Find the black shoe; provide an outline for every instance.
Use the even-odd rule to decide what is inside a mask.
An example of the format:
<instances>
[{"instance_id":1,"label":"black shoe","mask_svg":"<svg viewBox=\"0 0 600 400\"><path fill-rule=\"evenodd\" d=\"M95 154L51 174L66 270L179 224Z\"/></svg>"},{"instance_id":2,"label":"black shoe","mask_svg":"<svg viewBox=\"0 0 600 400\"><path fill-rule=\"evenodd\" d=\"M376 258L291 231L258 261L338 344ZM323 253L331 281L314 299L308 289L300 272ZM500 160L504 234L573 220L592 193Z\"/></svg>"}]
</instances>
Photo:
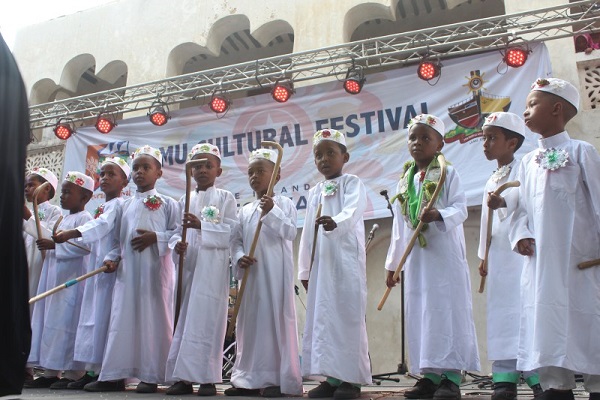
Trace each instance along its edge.
<instances>
[{"instance_id":1,"label":"black shoe","mask_svg":"<svg viewBox=\"0 0 600 400\"><path fill-rule=\"evenodd\" d=\"M193 394L193 387L191 383L186 383L182 381L178 381L167 389L165 394L168 395L182 395Z\"/></svg>"},{"instance_id":2,"label":"black shoe","mask_svg":"<svg viewBox=\"0 0 600 400\"><path fill-rule=\"evenodd\" d=\"M62 378L55 382L56 383L51 384L49 388L53 390L65 390L67 389L69 384L75 382L74 380L66 378Z\"/></svg>"},{"instance_id":3,"label":"black shoe","mask_svg":"<svg viewBox=\"0 0 600 400\"><path fill-rule=\"evenodd\" d=\"M232 387L225 390L224 393L227 396L260 396L260 390L258 389L248 389L242 388Z\"/></svg>"},{"instance_id":4,"label":"black shoe","mask_svg":"<svg viewBox=\"0 0 600 400\"><path fill-rule=\"evenodd\" d=\"M48 388L53 384L60 380L59 379L58 377L44 377L42 376L32 381L31 383L24 385L24 388Z\"/></svg>"},{"instance_id":5,"label":"black shoe","mask_svg":"<svg viewBox=\"0 0 600 400\"><path fill-rule=\"evenodd\" d=\"M539 400L575 400L574 395L572 390L562 390L548 389L534 399Z\"/></svg>"},{"instance_id":6,"label":"black shoe","mask_svg":"<svg viewBox=\"0 0 600 400\"><path fill-rule=\"evenodd\" d=\"M110 381L103 381L97 380L97 381L89 383L84 386L84 390L90 392L114 392L125 391L125 384L124 380Z\"/></svg>"},{"instance_id":7,"label":"black shoe","mask_svg":"<svg viewBox=\"0 0 600 400\"><path fill-rule=\"evenodd\" d=\"M135 393L142 393L146 394L155 393L157 392L157 384L153 383L140 382L137 386L135 391L137 392Z\"/></svg>"},{"instance_id":8,"label":"black shoe","mask_svg":"<svg viewBox=\"0 0 600 400\"><path fill-rule=\"evenodd\" d=\"M98 379L98 374L94 377L91 376L86 373L83 377L76 381L72 382L68 384L67 389L74 390L83 390L85 385L89 383L94 382Z\"/></svg>"},{"instance_id":9,"label":"black shoe","mask_svg":"<svg viewBox=\"0 0 600 400\"><path fill-rule=\"evenodd\" d=\"M280 386L271 386L264 388L261 392L261 396L267 398L275 398L282 397Z\"/></svg>"},{"instance_id":10,"label":"black shoe","mask_svg":"<svg viewBox=\"0 0 600 400\"><path fill-rule=\"evenodd\" d=\"M322 381L320 385L314 388L308 392L308 398L328 398L333 397L337 387L330 384L326 381Z\"/></svg>"},{"instance_id":11,"label":"black shoe","mask_svg":"<svg viewBox=\"0 0 600 400\"><path fill-rule=\"evenodd\" d=\"M508 382L495 382L493 385L493 393L490 400L514 400L517 396L517 387L516 383Z\"/></svg>"},{"instance_id":12,"label":"black shoe","mask_svg":"<svg viewBox=\"0 0 600 400\"><path fill-rule=\"evenodd\" d=\"M435 392L433 398L435 400L460 400L461 394L459 387L455 383L448 379L442 374L442 379L438 388Z\"/></svg>"},{"instance_id":13,"label":"black shoe","mask_svg":"<svg viewBox=\"0 0 600 400\"><path fill-rule=\"evenodd\" d=\"M355 386L347 382L343 382L335 391L332 397L337 400L355 399L360 397L361 391L360 387Z\"/></svg>"},{"instance_id":14,"label":"black shoe","mask_svg":"<svg viewBox=\"0 0 600 400\"><path fill-rule=\"evenodd\" d=\"M543 393L543 390L540 384L539 383L530 387L533 393L534 398L536 398ZM598 400L600 400L599 398Z\"/></svg>"},{"instance_id":15,"label":"black shoe","mask_svg":"<svg viewBox=\"0 0 600 400\"><path fill-rule=\"evenodd\" d=\"M33 383L34 379L33 375L31 374L26 370L24 374L25 377L24 382L24 387L29 387L26 385L30 385Z\"/></svg>"},{"instance_id":16,"label":"black shoe","mask_svg":"<svg viewBox=\"0 0 600 400\"><path fill-rule=\"evenodd\" d=\"M427 378L420 378L416 383L411 389L406 390L403 394L405 398L412 399L429 399L433 398L434 394L438 387L434 382Z\"/></svg>"},{"instance_id":17,"label":"black shoe","mask_svg":"<svg viewBox=\"0 0 600 400\"><path fill-rule=\"evenodd\" d=\"M200 386L197 393L198 396L216 396L217 393L215 384L200 384Z\"/></svg>"}]
</instances>

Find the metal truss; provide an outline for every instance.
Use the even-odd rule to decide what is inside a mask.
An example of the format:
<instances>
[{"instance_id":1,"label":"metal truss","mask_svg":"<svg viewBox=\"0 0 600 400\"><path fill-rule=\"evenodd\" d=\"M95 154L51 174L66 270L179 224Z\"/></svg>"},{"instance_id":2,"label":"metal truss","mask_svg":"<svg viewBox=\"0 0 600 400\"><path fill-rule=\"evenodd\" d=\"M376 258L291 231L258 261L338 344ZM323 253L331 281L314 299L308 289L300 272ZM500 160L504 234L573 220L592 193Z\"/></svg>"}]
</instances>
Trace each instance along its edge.
<instances>
[{"instance_id":1,"label":"metal truss","mask_svg":"<svg viewBox=\"0 0 600 400\"><path fill-rule=\"evenodd\" d=\"M177 104L185 101L207 99L218 89L229 93L267 88L274 84L278 79L287 78L297 82L333 76L341 77L353 63L362 66L365 71L383 67L401 66L418 63L426 55L433 58L445 59L497 49L505 49L508 43L532 41L546 41L567 37L600 28L600 1L585 0L552 7L464 22L358 41L324 48L272 57L164 79L37 105L30 106L30 123L32 129L55 125L62 117L74 122L94 119L102 111L121 114L149 108L153 102L160 100L167 104Z\"/></svg>"}]
</instances>

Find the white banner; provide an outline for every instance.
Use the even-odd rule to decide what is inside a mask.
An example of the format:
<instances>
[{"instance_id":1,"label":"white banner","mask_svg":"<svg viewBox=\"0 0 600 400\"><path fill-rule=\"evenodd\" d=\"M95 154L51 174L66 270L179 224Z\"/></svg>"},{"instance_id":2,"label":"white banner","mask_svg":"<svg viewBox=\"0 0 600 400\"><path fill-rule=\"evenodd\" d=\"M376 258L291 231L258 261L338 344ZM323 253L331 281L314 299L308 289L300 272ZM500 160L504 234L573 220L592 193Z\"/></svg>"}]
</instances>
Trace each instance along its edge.
<instances>
[{"instance_id":1,"label":"white banner","mask_svg":"<svg viewBox=\"0 0 600 400\"><path fill-rule=\"evenodd\" d=\"M495 111L510 111L521 115L530 86L537 78L550 76L551 69L547 48L542 44L537 44L524 67L515 69L500 65L501 55L496 51L485 54L444 61L441 77L435 86L417 78L416 66L370 75L361 93L353 96L346 93L337 81L302 88L286 103L277 103L267 94L235 100L231 110L220 120L206 105L172 112L172 119L162 127L153 126L146 116L124 120L108 135L101 134L92 127L81 128L67 142L64 171L84 171L98 180L98 165L106 155L117 153L125 156L144 144L159 148L164 156L164 173L157 185L158 192L178 199L183 195L185 184L184 164L188 152L194 144L208 140L221 149L223 173L217 180L216 186L231 191L241 205L251 201L254 195L247 181L247 161L249 152L259 146L261 140L277 141L284 149L281 178L274 191L293 199L298 209L298 227L303 225L308 189L322 179L313 162L311 137L316 130L327 128L345 131L351 157L343 172L359 175L368 189L368 204L364 219L381 218L390 215L380 191L386 189L393 195L404 162L410 159L406 144L406 126L410 118L420 113L430 113L443 118L446 128L444 155L458 170L470 205L480 204L484 185L497 163L485 160L482 149L481 126L484 116ZM519 153L524 154L535 147L536 135L529 133ZM103 194L97 186L94 198L86 208L91 211L103 202ZM131 182L124 195L136 189Z\"/></svg>"}]
</instances>

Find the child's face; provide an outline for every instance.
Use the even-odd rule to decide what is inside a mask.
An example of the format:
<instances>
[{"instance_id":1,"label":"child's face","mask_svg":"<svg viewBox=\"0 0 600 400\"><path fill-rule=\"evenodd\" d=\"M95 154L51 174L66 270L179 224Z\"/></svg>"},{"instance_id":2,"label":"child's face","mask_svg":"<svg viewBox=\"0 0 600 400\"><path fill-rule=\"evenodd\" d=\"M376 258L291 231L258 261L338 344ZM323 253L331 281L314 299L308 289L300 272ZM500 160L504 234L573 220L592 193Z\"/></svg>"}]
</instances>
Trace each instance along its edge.
<instances>
[{"instance_id":1,"label":"child's face","mask_svg":"<svg viewBox=\"0 0 600 400\"><path fill-rule=\"evenodd\" d=\"M349 158L349 152L343 152L341 146L336 142L329 140L321 140L313 149L314 161L319 172L327 179L333 179L341 176L344 164L348 162Z\"/></svg>"},{"instance_id":2,"label":"child's face","mask_svg":"<svg viewBox=\"0 0 600 400\"><path fill-rule=\"evenodd\" d=\"M526 104L526 108L523 114L526 126L533 132L542 134L550 129L552 129L555 124L554 118L557 113L555 106L556 102L553 96L540 91L531 91L527 97Z\"/></svg>"},{"instance_id":3,"label":"child's face","mask_svg":"<svg viewBox=\"0 0 600 400\"><path fill-rule=\"evenodd\" d=\"M101 190L105 193L107 199L111 199L120 196L121 192L127 185L127 179L122 169L116 165L112 163L107 163L101 167L100 174L100 186Z\"/></svg>"},{"instance_id":4,"label":"child's face","mask_svg":"<svg viewBox=\"0 0 600 400\"><path fill-rule=\"evenodd\" d=\"M439 134L432 128L423 124L415 124L410 129L408 136L408 148L410 154L417 164L428 165L434 158L437 152L441 151L443 146L443 142Z\"/></svg>"},{"instance_id":5,"label":"child's face","mask_svg":"<svg viewBox=\"0 0 600 400\"><path fill-rule=\"evenodd\" d=\"M153 189L157 180L162 176L162 170L158 161L150 155L139 155L134 160L132 164L132 178L136 186L138 191L143 192Z\"/></svg>"},{"instance_id":6,"label":"child's face","mask_svg":"<svg viewBox=\"0 0 600 400\"><path fill-rule=\"evenodd\" d=\"M66 210L73 211L78 211L82 210L89 199L89 196L85 193L83 188L71 182L63 181L61 188L60 203L61 207Z\"/></svg>"},{"instance_id":7,"label":"child's face","mask_svg":"<svg viewBox=\"0 0 600 400\"><path fill-rule=\"evenodd\" d=\"M35 189L41 185L42 183L38 176L33 174L31 174L26 177L25 184L25 197L28 202L33 202L33 196ZM42 197L48 197L43 193L38 194L38 202L42 203Z\"/></svg>"},{"instance_id":8,"label":"child's face","mask_svg":"<svg viewBox=\"0 0 600 400\"><path fill-rule=\"evenodd\" d=\"M204 158L208 160L192 167L192 173L198 189L203 191L213 186L217 177L221 176L222 170L219 158L210 154L197 154L192 160Z\"/></svg>"},{"instance_id":9,"label":"child's face","mask_svg":"<svg viewBox=\"0 0 600 400\"><path fill-rule=\"evenodd\" d=\"M515 151L516 139L507 139L501 128L496 126L485 126L483 129L483 139L484 137L483 148L484 154L488 160L496 160L505 158L512 155Z\"/></svg>"},{"instance_id":10,"label":"child's face","mask_svg":"<svg viewBox=\"0 0 600 400\"><path fill-rule=\"evenodd\" d=\"M263 159L256 159L249 164L248 169L248 173L249 183L254 192L259 193L263 193L267 191L273 171L274 167L273 163L267 160Z\"/></svg>"}]
</instances>

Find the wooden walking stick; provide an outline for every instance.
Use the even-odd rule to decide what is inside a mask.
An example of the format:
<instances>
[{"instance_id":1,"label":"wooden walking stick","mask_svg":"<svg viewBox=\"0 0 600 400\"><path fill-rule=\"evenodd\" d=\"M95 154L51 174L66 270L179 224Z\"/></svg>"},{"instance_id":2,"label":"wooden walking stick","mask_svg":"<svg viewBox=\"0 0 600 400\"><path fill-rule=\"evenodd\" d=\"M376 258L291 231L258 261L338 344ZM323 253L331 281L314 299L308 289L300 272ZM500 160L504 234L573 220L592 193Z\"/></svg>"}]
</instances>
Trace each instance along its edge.
<instances>
[{"instance_id":1,"label":"wooden walking stick","mask_svg":"<svg viewBox=\"0 0 600 400\"><path fill-rule=\"evenodd\" d=\"M231 339L233 336L233 332L235 328L237 317L243 296L250 268L245 268L244 273L238 292L231 319L227 331L226 338ZM275 163L267 191L267 196L272 194L275 183L280 167L283 154L283 149L278 143L269 141L262 141L262 147L270 147L275 149L279 152ZM249 253L249 257L253 259L262 225L262 216L265 214L261 214L261 218L259 219Z\"/></svg>"},{"instance_id":2,"label":"wooden walking stick","mask_svg":"<svg viewBox=\"0 0 600 400\"><path fill-rule=\"evenodd\" d=\"M407 259L425 224L420 220L407 246L398 266L395 271L393 277L394 282L397 280L402 270ZM440 153L437 158L440 170L440 177L434 192L429 202L423 212L429 211L434 205L445 181L446 175L446 161L444 156ZM377 308L380 311L383 307L391 291L391 287L387 287L385 292L380 301Z\"/></svg>"},{"instance_id":3,"label":"wooden walking stick","mask_svg":"<svg viewBox=\"0 0 600 400\"><path fill-rule=\"evenodd\" d=\"M202 159L191 160L187 162L185 167L186 177L186 189L184 211L184 215L189 213L191 192L192 168L195 166L207 161L207 158L200 158ZM185 260L184 254L181 254L179 258L177 287L175 312L174 321L174 331L175 329L179 318L182 300L183 274L184 258ZM187 227L182 227L181 242L186 243Z\"/></svg>"},{"instance_id":4,"label":"wooden walking stick","mask_svg":"<svg viewBox=\"0 0 600 400\"><path fill-rule=\"evenodd\" d=\"M312 247L310 264L309 269L309 279L310 277L310 273L311 273L315 255L318 236L318 234L319 226L316 221L318 220L321 215L322 209L322 203L319 203L316 213L315 222L314 233Z\"/></svg>"},{"instance_id":5,"label":"wooden walking stick","mask_svg":"<svg viewBox=\"0 0 600 400\"><path fill-rule=\"evenodd\" d=\"M38 301L58 292L64 289L74 285L89 278L105 271L106 271L107 267L103 265L102 267L76 278L68 281L47 291L43 293L33 297L29 300L29 304L32 304Z\"/></svg>"},{"instance_id":6,"label":"wooden walking stick","mask_svg":"<svg viewBox=\"0 0 600 400\"><path fill-rule=\"evenodd\" d=\"M67 241L64 242L66 243L73 246L85 251L89 252L88 253L92 251L88 248L67 240ZM54 237L57 233L57 230L59 225L63 219L63 217L64 216L60 215L53 228L53 235Z\"/></svg>"},{"instance_id":7,"label":"wooden walking stick","mask_svg":"<svg viewBox=\"0 0 600 400\"><path fill-rule=\"evenodd\" d=\"M488 258L492 237L493 211L495 211L488 207L487 226L487 230L486 237L484 259L480 262L480 267L487 275L488 267ZM499 195L508 188L513 187L520 187L520 181L511 181L505 183L498 188L494 193L495 195ZM481 276L480 286L478 292L483 293L485 286L486 279L486 275Z\"/></svg>"},{"instance_id":8,"label":"wooden walking stick","mask_svg":"<svg viewBox=\"0 0 600 400\"><path fill-rule=\"evenodd\" d=\"M589 261L583 262L579 264L578 263L578 268L582 270L585 269L600 265L600 259L595 259Z\"/></svg>"},{"instance_id":9,"label":"wooden walking stick","mask_svg":"<svg viewBox=\"0 0 600 400\"><path fill-rule=\"evenodd\" d=\"M44 182L34 190L33 197L33 208L36 227L38 239L42 239L43 237L42 231L41 224L38 211L38 196L41 191L47 187L50 186L50 182ZM46 251L41 249L42 260L42 264L45 259Z\"/></svg>"}]
</instances>

